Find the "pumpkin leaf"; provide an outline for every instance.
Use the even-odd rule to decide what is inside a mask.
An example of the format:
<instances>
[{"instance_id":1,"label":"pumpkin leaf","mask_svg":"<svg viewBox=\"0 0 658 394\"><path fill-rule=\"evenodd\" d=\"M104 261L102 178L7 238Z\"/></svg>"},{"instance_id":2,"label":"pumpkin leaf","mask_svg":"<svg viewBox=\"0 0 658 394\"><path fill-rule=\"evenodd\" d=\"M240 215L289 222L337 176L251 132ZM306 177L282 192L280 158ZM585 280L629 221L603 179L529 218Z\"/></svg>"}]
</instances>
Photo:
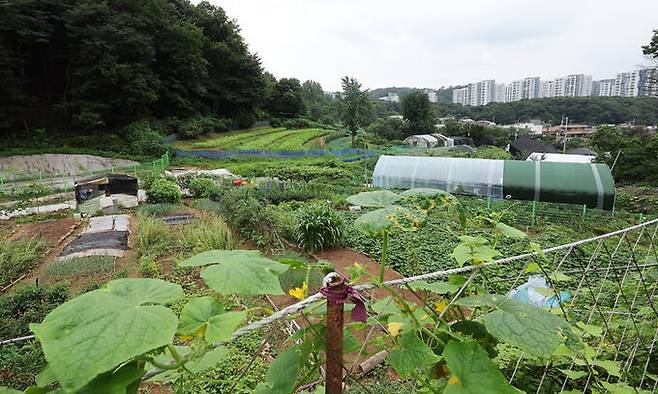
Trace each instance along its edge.
<instances>
[{"instance_id":1,"label":"pumpkin leaf","mask_svg":"<svg viewBox=\"0 0 658 394\"><path fill-rule=\"evenodd\" d=\"M401 377L407 377L417 370L431 365L439 361L440 357L435 354L427 344L420 340L414 331L410 331L402 334L399 343L399 348L393 350L388 354L387 359L389 363Z\"/></svg>"},{"instance_id":2,"label":"pumpkin leaf","mask_svg":"<svg viewBox=\"0 0 658 394\"><path fill-rule=\"evenodd\" d=\"M380 191L362 192L347 198L348 202L353 205L370 208L383 208L392 206L397 201L401 198L399 195L389 190L378 190Z\"/></svg>"},{"instance_id":3,"label":"pumpkin leaf","mask_svg":"<svg viewBox=\"0 0 658 394\"><path fill-rule=\"evenodd\" d=\"M61 305L50 312L41 324L31 324L30 328L41 343L51 373L65 391L78 391L99 375L109 371L134 357L170 343L176 331L178 320L175 314L163 305L172 303L183 295L182 287L156 279L118 279L110 282L103 288L83 294Z\"/></svg>"},{"instance_id":4,"label":"pumpkin leaf","mask_svg":"<svg viewBox=\"0 0 658 394\"><path fill-rule=\"evenodd\" d=\"M446 346L443 355L447 365L454 376L449 379L444 392L446 394L515 394L521 392L509 384L497 367L489 357L484 349L475 341L468 341L464 342L450 341Z\"/></svg>"}]
</instances>

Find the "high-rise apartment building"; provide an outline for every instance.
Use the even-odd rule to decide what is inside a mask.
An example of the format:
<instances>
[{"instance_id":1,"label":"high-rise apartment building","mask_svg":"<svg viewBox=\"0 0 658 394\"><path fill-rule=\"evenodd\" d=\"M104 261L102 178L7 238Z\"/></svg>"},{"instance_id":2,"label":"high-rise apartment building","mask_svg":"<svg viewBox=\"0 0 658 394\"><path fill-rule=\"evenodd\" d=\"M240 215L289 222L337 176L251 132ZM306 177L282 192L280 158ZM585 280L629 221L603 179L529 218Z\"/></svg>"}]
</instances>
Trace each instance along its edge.
<instances>
[{"instance_id":1,"label":"high-rise apartment building","mask_svg":"<svg viewBox=\"0 0 658 394\"><path fill-rule=\"evenodd\" d=\"M615 91L615 79L606 79L598 81L598 93L597 91L594 95L594 92L593 95L604 96L613 96Z\"/></svg>"},{"instance_id":2,"label":"high-rise apartment building","mask_svg":"<svg viewBox=\"0 0 658 394\"><path fill-rule=\"evenodd\" d=\"M438 101L438 97L436 91L435 91L430 90L426 91L428 98L431 103L437 103Z\"/></svg>"},{"instance_id":3,"label":"high-rise apartment building","mask_svg":"<svg viewBox=\"0 0 658 394\"><path fill-rule=\"evenodd\" d=\"M541 85L541 97L571 97L590 96L592 89L592 78L590 75L578 74L574 74L563 77L560 77Z\"/></svg>"},{"instance_id":4,"label":"high-rise apartment building","mask_svg":"<svg viewBox=\"0 0 658 394\"><path fill-rule=\"evenodd\" d=\"M506 102L506 85L504 84L498 84L498 82L495 86L495 94L494 101L503 103Z\"/></svg>"},{"instance_id":5,"label":"high-rise apartment building","mask_svg":"<svg viewBox=\"0 0 658 394\"><path fill-rule=\"evenodd\" d=\"M485 105L495 101L495 91L496 87L495 80L484 80L479 82L471 83L466 87L453 90L453 103L458 103L458 104L474 106Z\"/></svg>"}]
</instances>

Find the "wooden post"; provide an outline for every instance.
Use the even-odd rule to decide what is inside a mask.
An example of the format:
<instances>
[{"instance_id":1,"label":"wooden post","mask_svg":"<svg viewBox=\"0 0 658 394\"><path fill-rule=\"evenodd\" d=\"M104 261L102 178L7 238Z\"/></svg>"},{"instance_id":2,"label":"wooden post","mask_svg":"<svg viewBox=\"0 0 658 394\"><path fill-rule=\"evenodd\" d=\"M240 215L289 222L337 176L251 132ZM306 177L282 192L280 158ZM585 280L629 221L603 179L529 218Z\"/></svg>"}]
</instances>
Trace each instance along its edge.
<instances>
[{"instance_id":1,"label":"wooden post","mask_svg":"<svg viewBox=\"0 0 658 394\"><path fill-rule=\"evenodd\" d=\"M342 394L343 372L343 335L344 313L344 304L332 302L331 297L327 297L326 347L326 394ZM345 284L343 278L337 276L328 285L330 292L343 293Z\"/></svg>"}]
</instances>

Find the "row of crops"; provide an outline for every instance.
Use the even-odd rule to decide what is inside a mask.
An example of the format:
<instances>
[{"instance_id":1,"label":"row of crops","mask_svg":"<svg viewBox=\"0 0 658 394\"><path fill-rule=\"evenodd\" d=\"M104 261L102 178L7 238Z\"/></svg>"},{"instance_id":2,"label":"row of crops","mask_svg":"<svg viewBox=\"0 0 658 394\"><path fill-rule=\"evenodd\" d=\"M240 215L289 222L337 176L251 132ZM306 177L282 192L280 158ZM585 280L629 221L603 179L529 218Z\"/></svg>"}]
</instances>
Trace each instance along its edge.
<instances>
[{"instance_id":1,"label":"row of crops","mask_svg":"<svg viewBox=\"0 0 658 394\"><path fill-rule=\"evenodd\" d=\"M315 140L332 132L332 130L313 128L292 130L283 128L273 128L266 127L245 131L227 133L202 141L192 143L191 148L196 149L246 150L255 149L280 150L299 150L307 148Z\"/></svg>"}]
</instances>

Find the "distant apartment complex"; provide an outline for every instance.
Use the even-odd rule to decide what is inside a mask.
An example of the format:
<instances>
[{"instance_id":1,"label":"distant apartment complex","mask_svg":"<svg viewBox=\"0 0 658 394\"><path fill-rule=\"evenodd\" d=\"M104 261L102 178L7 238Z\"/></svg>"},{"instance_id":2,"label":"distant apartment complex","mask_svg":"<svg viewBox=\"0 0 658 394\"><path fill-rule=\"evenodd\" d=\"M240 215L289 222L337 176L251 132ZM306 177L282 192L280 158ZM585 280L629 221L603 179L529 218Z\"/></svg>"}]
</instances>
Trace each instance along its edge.
<instances>
[{"instance_id":1,"label":"distant apartment complex","mask_svg":"<svg viewBox=\"0 0 658 394\"><path fill-rule=\"evenodd\" d=\"M467 87L453 89L453 103L472 106L485 105L491 102L511 102L529 99L559 97L608 96L634 97L641 96L653 96L658 97L658 68L631 71L617 74L616 78L593 81L591 75L575 74L544 81L537 77L529 77L506 84L497 84L494 79L471 83Z\"/></svg>"},{"instance_id":2,"label":"distant apartment complex","mask_svg":"<svg viewBox=\"0 0 658 394\"><path fill-rule=\"evenodd\" d=\"M388 93L387 96L381 97L380 96L379 100L383 101L399 103L400 102L400 98L398 94L396 93Z\"/></svg>"},{"instance_id":3,"label":"distant apartment complex","mask_svg":"<svg viewBox=\"0 0 658 394\"><path fill-rule=\"evenodd\" d=\"M495 80L484 80L478 82L472 83L465 87L453 89L453 103L473 106L486 105L492 102L495 102L497 97Z\"/></svg>"}]
</instances>

